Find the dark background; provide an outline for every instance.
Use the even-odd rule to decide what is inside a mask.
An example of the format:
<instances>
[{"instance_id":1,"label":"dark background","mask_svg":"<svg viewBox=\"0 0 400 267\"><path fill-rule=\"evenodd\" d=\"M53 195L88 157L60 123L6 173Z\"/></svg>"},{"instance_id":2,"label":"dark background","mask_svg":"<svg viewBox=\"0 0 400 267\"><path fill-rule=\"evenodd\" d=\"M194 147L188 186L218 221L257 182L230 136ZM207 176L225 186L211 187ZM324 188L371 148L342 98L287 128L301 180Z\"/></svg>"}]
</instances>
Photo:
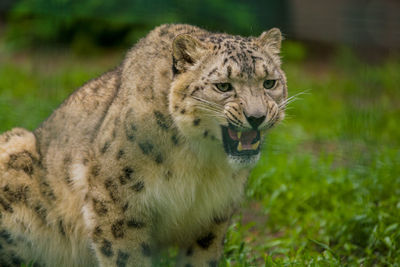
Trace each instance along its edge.
<instances>
[{"instance_id":1,"label":"dark background","mask_svg":"<svg viewBox=\"0 0 400 267\"><path fill-rule=\"evenodd\" d=\"M187 23L197 25L212 31L228 32L234 34L257 35L264 30L273 27L280 27L287 38L326 44L348 44L358 48L373 50L373 48L382 49L398 49L400 45L400 2L395 0L347 0L327 1L305 0L283 0L279 1L267 0L204 0L181 1L177 0L155 0L151 1L139 0L121 0L113 1L91 0L86 1L78 0L1 0L0 5L0 18L5 36L7 42L17 47L25 46L63 44L71 45L79 50L92 45L104 47L129 46L155 26L165 23Z\"/></svg>"}]
</instances>

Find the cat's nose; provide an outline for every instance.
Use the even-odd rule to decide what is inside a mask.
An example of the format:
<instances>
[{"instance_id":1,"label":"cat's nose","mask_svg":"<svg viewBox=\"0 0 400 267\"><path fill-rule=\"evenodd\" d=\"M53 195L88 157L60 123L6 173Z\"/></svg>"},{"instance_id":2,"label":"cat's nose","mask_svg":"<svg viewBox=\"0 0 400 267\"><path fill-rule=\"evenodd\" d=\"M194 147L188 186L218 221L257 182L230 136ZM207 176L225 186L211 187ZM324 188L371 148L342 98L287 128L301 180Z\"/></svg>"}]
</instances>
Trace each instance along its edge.
<instances>
[{"instance_id":1,"label":"cat's nose","mask_svg":"<svg viewBox=\"0 0 400 267\"><path fill-rule=\"evenodd\" d=\"M266 117L265 115L257 116L249 116L249 118L246 114L245 116L246 118L249 123L252 127L253 129L257 130L259 126L263 123Z\"/></svg>"}]
</instances>

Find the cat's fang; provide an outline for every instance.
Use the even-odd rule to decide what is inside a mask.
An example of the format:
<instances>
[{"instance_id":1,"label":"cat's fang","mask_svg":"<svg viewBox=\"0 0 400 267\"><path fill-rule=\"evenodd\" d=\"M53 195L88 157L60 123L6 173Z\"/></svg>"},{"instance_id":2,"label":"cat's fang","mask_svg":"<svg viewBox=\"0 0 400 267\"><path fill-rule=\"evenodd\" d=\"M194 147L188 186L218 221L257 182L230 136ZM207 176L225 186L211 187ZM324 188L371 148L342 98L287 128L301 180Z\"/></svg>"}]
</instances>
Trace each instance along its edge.
<instances>
[{"instance_id":1,"label":"cat's fang","mask_svg":"<svg viewBox=\"0 0 400 267\"><path fill-rule=\"evenodd\" d=\"M255 142L257 143L252 144L252 149L255 150L259 147L260 141Z\"/></svg>"},{"instance_id":2,"label":"cat's fang","mask_svg":"<svg viewBox=\"0 0 400 267\"><path fill-rule=\"evenodd\" d=\"M239 152L243 150L242 143L239 141L237 148L237 152L238 150Z\"/></svg>"}]
</instances>

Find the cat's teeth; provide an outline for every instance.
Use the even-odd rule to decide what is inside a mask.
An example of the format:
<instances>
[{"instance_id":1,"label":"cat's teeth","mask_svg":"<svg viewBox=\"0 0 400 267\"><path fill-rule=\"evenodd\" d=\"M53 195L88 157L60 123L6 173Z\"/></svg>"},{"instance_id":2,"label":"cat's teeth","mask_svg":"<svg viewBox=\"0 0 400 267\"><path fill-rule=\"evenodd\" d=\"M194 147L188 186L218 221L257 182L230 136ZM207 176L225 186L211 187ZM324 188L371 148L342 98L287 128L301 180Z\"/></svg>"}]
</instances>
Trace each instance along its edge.
<instances>
[{"instance_id":1,"label":"cat's teeth","mask_svg":"<svg viewBox=\"0 0 400 267\"><path fill-rule=\"evenodd\" d=\"M238 133L237 131L237 135L238 139L240 139L242 134L243 133L239 131Z\"/></svg>"},{"instance_id":2,"label":"cat's teeth","mask_svg":"<svg viewBox=\"0 0 400 267\"><path fill-rule=\"evenodd\" d=\"M260 141L255 142L257 143L252 144L252 149L255 150L259 147Z\"/></svg>"},{"instance_id":3,"label":"cat's teeth","mask_svg":"<svg viewBox=\"0 0 400 267\"><path fill-rule=\"evenodd\" d=\"M239 141L237 149L238 152L239 150L239 152L243 150L242 143Z\"/></svg>"}]
</instances>

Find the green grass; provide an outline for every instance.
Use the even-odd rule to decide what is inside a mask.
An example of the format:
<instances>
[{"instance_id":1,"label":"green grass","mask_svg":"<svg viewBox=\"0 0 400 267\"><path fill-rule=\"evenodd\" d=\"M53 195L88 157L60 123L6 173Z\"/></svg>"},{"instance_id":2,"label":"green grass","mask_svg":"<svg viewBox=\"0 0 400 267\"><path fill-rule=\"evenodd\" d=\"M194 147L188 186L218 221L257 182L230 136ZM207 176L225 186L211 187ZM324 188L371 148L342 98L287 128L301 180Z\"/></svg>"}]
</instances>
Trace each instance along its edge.
<instances>
[{"instance_id":1,"label":"green grass","mask_svg":"<svg viewBox=\"0 0 400 267\"><path fill-rule=\"evenodd\" d=\"M361 62L349 50L341 48L329 59L308 61L308 51L296 43L290 43L284 52L284 68L287 73L290 95L302 92L298 100L291 104L286 121L271 132L262 158L250 177L246 193L247 197L240 214L235 216L226 240L225 255L220 266L399 266L400 258L400 62L392 57L377 65L369 65ZM18 55L0 52L0 132L18 126L33 129L51 113L72 90L115 65L124 55L116 53L89 58L78 57L59 51L48 53L19 53Z\"/></svg>"}]
</instances>

